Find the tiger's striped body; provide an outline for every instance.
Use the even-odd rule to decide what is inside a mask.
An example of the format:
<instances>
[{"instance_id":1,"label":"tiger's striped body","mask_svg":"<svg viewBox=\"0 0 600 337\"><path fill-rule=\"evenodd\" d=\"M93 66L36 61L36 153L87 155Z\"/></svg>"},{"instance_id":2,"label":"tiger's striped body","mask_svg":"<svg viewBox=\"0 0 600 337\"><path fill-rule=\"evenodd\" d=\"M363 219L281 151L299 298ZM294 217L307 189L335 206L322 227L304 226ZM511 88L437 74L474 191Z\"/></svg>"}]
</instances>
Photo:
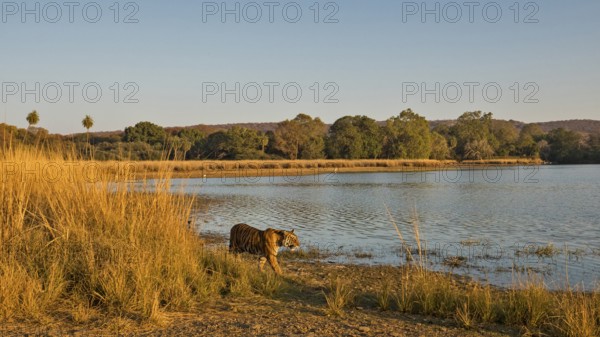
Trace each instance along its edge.
<instances>
[{"instance_id":1,"label":"tiger's striped body","mask_svg":"<svg viewBox=\"0 0 600 337\"><path fill-rule=\"evenodd\" d=\"M246 252L260 256L259 269L264 272L264 266L267 260L275 272L280 275L282 273L276 258L278 251L280 247L286 247L293 250L301 245L293 230L291 231L277 230L269 228L263 231L250 226L246 224L237 224L231 228L229 250L233 253L239 253Z\"/></svg>"}]
</instances>

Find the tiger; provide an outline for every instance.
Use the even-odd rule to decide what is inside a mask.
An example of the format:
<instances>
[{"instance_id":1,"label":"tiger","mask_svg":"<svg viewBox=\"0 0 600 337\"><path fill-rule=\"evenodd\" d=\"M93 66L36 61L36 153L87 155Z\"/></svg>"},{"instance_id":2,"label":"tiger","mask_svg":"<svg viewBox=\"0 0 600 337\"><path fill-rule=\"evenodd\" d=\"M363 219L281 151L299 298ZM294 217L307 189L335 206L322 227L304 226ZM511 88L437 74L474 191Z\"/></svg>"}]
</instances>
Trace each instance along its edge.
<instances>
[{"instance_id":1,"label":"tiger","mask_svg":"<svg viewBox=\"0 0 600 337\"><path fill-rule=\"evenodd\" d=\"M269 228L263 231L255 228L246 224L237 224L231 228L230 235L229 251L232 253L240 253L245 252L260 256L259 263L259 270L264 273L264 266L267 260L277 275L283 275L276 258L279 247L285 247L289 248L293 251L297 249L300 245L298 237L294 234L294 230L288 231Z\"/></svg>"}]
</instances>

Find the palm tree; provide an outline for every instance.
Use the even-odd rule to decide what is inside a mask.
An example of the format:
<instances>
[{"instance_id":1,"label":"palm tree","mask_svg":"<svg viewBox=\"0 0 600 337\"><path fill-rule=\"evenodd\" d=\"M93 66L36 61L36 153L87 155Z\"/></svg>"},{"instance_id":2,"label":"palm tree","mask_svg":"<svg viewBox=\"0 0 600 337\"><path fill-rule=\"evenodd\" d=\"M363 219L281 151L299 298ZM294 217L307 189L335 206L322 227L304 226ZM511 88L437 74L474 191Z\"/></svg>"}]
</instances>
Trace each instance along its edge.
<instances>
[{"instance_id":1,"label":"palm tree","mask_svg":"<svg viewBox=\"0 0 600 337\"><path fill-rule=\"evenodd\" d=\"M29 124L29 128L32 126L37 125L37 124L39 121L39 115L35 109L34 111L33 111L27 115L26 119Z\"/></svg>"},{"instance_id":2,"label":"palm tree","mask_svg":"<svg viewBox=\"0 0 600 337\"><path fill-rule=\"evenodd\" d=\"M31 127L38 124L39 120L40 120L39 115L35 109L34 111L33 111L27 115L26 119L29 125L28 127L28 131L30 131ZM27 133L25 136L25 140L27 140Z\"/></svg>"},{"instance_id":3,"label":"palm tree","mask_svg":"<svg viewBox=\"0 0 600 337\"><path fill-rule=\"evenodd\" d=\"M87 129L88 139L89 142L89 129L93 127L94 123L94 121L91 116L87 115L86 115L82 122L83 127Z\"/></svg>"},{"instance_id":4,"label":"palm tree","mask_svg":"<svg viewBox=\"0 0 600 337\"><path fill-rule=\"evenodd\" d=\"M88 147L90 147L89 138L89 129L93 127L94 123L94 121L91 116L87 115L86 115L82 122L83 127L86 128L87 132L87 139Z\"/></svg>"}]
</instances>

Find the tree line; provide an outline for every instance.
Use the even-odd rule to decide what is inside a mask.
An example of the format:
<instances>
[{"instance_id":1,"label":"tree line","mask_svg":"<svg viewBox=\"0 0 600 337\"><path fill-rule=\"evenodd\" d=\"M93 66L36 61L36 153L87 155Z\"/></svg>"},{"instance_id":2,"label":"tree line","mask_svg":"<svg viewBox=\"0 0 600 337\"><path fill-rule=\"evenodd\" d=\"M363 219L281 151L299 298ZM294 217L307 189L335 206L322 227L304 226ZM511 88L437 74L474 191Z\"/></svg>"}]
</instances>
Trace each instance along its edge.
<instances>
[{"instance_id":1,"label":"tree line","mask_svg":"<svg viewBox=\"0 0 600 337\"><path fill-rule=\"evenodd\" d=\"M538 124L527 124L519 129L512 121L494 120L492 114L479 111L466 112L450 123L439 123L433 128L425 118L408 109L382 123L366 116L344 116L328 126L320 119L301 113L293 119L279 122L274 130L265 132L239 126L206 134L197 128L167 129L150 122L141 122L126 128L123 132L106 135L89 133L94 120L88 115L81 122L87 133L68 136L50 134L44 129L34 127L40 120L39 114L35 111L28 115L29 129L21 129L4 124L0 124L5 144L10 134L10 140L27 144L41 143L47 146L58 146L77 153L84 157L99 160L240 160L297 159L436 159L475 160L502 157L516 157L537 158L556 163L600 163L600 133L584 134L562 128L544 132Z\"/></svg>"}]
</instances>

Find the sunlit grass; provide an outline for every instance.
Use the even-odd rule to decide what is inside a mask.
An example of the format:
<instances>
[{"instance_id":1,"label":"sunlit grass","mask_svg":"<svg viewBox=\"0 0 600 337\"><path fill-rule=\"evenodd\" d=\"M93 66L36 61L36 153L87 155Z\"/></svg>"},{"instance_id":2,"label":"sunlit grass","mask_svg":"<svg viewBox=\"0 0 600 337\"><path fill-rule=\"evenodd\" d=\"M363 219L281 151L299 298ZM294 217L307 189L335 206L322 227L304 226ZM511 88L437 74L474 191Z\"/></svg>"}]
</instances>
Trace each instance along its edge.
<instances>
[{"instance_id":1,"label":"sunlit grass","mask_svg":"<svg viewBox=\"0 0 600 337\"><path fill-rule=\"evenodd\" d=\"M253 268L226 253L204 249L202 240L186 226L195 199L183 194L170 192L169 172L160 172L159 180L133 182L133 173L128 165L105 167L97 163L80 161L32 148L6 148L0 155L2 163L0 195L0 322L8 319L47 320L58 312L67 313L76 322L84 323L99 317L126 317L138 320L161 322L164 312L192 310L213 297L228 293L243 295L256 290L253 286L261 275ZM260 292L272 293L278 284L268 279Z\"/></svg>"},{"instance_id":2,"label":"sunlit grass","mask_svg":"<svg viewBox=\"0 0 600 337\"><path fill-rule=\"evenodd\" d=\"M210 178L235 177L242 179L250 177L273 176L287 176L292 177L306 175L323 175L346 172L369 172L406 170L407 171L439 169L458 169L462 167L489 165L538 165L543 163L539 160L527 159L512 159L459 162L453 160L405 159L388 159L336 160L320 159L318 160L246 160L224 161L143 161L127 162L138 177L153 176L161 172L170 171L174 176L183 177L189 176ZM124 163L107 161L100 164L107 167L114 167Z\"/></svg>"},{"instance_id":3,"label":"sunlit grass","mask_svg":"<svg viewBox=\"0 0 600 337\"><path fill-rule=\"evenodd\" d=\"M455 275L429 271L422 262L414 265L402 267L400 278L397 273L382 276L381 286L376 295L379 307L385 311L389 305L387 299L391 286L394 302L394 309L405 313L422 314L446 318L452 318L461 326L469 329L481 324L500 324L522 328L523 335L540 336L546 335L557 336L600 336L600 294L596 292L587 292L582 290L568 289L561 291L550 291L540 278L530 273L518 278L510 289L496 288L473 282L460 281ZM556 249L551 245L533 248L532 254L547 256L555 254ZM416 240L420 240L418 217L413 215L413 232ZM400 240L405 242L400 228L395 224ZM420 252L419 262L425 259Z\"/></svg>"},{"instance_id":4,"label":"sunlit grass","mask_svg":"<svg viewBox=\"0 0 600 337\"><path fill-rule=\"evenodd\" d=\"M325 298L327 305L327 313L339 316L344 316L344 308L353 302L355 294L351 288L350 283L346 280L338 278L335 279L331 279L327 293L324 293Z\"/></svg>"}]
</instances>

